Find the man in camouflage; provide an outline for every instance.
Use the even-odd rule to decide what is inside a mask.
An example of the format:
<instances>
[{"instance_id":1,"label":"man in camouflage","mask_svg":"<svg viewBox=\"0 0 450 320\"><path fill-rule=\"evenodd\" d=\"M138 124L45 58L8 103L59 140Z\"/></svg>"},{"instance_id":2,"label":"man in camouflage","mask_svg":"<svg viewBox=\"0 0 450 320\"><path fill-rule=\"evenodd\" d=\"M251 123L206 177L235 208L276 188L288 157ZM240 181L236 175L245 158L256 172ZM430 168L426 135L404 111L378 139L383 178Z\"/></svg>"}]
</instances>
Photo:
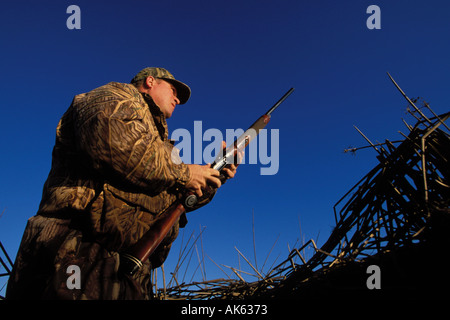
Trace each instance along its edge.
<instances>
[{"instance_id":1,"label":"man in camouflage","mask_svg":"<svg viewBox=\"0 0 450 320\"><path fill-rule=\"evenodd\" d=\"M219 179L219 172L207 166L182 164L169 138L166 119L172 115L176 105L186 103L190 96L190 88L163 68L144 68L132 79L130 84L112 82L86 93L77 95L57 126L55 144L52 156L52 167L43 189L43 195L37 214L28 220L7 290L7 299L150 299L152 295L150 276L151 270L160 266L165 260L180 228L187 223L185 215L180 218L151 257L134 276L124 275L119 272L119 253L139 240L145 232L151 228L165 210L185 191L194 192L200 197L196 209L210 201L223 181ZM70 266L80 267L80 288L67 285L72 270ZM233 178L237 168L232 165L223 171L227 178Z\"/></svg>"}]
</instances>

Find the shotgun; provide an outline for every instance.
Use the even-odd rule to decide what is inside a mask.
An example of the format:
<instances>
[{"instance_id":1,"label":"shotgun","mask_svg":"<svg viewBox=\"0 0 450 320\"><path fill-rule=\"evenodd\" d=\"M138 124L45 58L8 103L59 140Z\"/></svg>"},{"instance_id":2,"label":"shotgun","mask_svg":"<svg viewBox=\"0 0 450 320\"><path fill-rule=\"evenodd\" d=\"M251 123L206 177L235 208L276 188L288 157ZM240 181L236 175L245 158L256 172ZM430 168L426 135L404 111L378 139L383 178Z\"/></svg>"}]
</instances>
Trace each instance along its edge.
<instances>
[{"instance_id":1,"label":"shotgun","mask_svg":"<svg viewBox=\"0 0 450 320\"><path fill-rule=\"evenodd\" d=\"M124 252L120 254L120 272L124 274L133 275L143 266L143 262L147 260L156 249L180 217L186 210L186 208L192 208L197 203L198 199L196 195L189 192L182 196L181 199L172 204L165 212L161 214L161 218L138 241ZM227 148L217 156L211 167L219 172L228 164L234 163L238 166L237 159L238 152L244 150L248 145L270 121L271 114L295 89L291 88L264 114L255 122L238 138Z\"/></svg>"}]
</instances>

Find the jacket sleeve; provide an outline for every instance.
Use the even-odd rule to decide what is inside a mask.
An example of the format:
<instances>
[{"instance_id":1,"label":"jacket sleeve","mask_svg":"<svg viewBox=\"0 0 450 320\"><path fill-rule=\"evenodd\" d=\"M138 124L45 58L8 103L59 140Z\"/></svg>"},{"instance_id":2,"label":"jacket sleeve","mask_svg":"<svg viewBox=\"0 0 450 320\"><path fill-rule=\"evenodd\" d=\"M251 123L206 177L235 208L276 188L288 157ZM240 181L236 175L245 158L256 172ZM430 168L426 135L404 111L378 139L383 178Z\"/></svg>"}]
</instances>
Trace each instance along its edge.
<instances>
[{"instance_id":1,"label":"jacket sleeve","mask_svg":"<svg viewBox=\"0 0 450 320\"><path fill-rule=\"evenodd\" d=\"M171 187L178 185L183 186L189 179L189 170L186 164L174 162L172 152L173 146L167 141L163 141L152 123L150 111L140 95L136 95L129 87L126 91L122 88L116 92L104 86L84 95L75 98L72 104L76 139L80 150L95 169L107 177L116 179L139 188L145 188L149 194L157 194Z\"/></svg>"}]
</instances>

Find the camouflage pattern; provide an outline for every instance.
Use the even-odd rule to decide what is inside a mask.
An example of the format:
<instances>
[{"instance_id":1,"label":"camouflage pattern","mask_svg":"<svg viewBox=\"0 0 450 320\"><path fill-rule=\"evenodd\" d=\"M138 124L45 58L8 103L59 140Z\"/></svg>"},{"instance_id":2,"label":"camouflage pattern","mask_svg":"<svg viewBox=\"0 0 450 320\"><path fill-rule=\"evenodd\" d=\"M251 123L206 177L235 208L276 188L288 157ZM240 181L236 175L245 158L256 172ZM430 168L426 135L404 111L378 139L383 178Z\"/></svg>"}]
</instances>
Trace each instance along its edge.
<instances>
[{"instance_id":1,"label":"camouflage pattern","mask_svg":"<svg viewBox=\"0 0 450 320\"><path fill-rule=\"evenodd\" d=\"M8 299L151 299L150 271L164 262L179 230L186 222L184 214L175 225L143 268L132 277L118 274L119 252L136 242L159 218L164 211L176 200L189 178L189 167L172 156L173 144L168 139L167 123L164 116L148 95L140 93L133 85L113 82L86 93L77 95L57 126L51 171L44 185L42 198L37 215L28 220L7 290ZM81 289L68 289L66 283L68 278L67 267L75 264L81 268ZM216 191L208 188L195 209L208 203Z\"/></svg>"},{"instance_id":2,"label":"camouflage pattern","mask_svg":"<svg viewBox=\"0 0 450 320\"><path fill-rule=\"evenodd\" d=\"M190 88L186 84L175 79L173 75L167 70L163 68L152 67L148 67L140 71L131 81L131 83L135 83L139 81L143 80L152 75L155 78L162 79L169 82L173 84L177 90L177 96L180 101L180 104L183 104L187 102L191 94Z\"/></svg>"}]
</instances>

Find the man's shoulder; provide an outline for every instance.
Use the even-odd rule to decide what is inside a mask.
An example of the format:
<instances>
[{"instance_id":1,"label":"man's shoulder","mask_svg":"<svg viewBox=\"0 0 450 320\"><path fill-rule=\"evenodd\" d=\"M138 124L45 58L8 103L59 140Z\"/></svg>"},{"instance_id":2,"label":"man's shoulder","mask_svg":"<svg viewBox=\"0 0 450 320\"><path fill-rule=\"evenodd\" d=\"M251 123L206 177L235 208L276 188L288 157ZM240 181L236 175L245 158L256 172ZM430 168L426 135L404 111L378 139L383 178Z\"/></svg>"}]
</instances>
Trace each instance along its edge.
<instances>
[{"instance_id":1,"label":"man's shoulder","mask_svg":"<svg viewBox=\"0 0 450 320\"><path fill-rule=\"evenodd\" d=\"M114 82L110 82L85 93L79 94L74 97L73 104L89 104L93 102L98 103L109 101L118 100L133 100L138 103L143 103L144 101L140 93L134 85L126 83Z\"/></svg>"},{"instance_id":2,"label":"man's shoulder","mask_svg":"<svg viewBox=\"0 0 450 320\"><path fill-rule=\"evenodd\" d=\"M126 97L132 97L141 98L141 95L137 88L134 85L126 83L114 82L110 82L106 84L91 91L90 94L95 93L101 93L105 94L121 96Z\"/></svg>"}]
</instances>

